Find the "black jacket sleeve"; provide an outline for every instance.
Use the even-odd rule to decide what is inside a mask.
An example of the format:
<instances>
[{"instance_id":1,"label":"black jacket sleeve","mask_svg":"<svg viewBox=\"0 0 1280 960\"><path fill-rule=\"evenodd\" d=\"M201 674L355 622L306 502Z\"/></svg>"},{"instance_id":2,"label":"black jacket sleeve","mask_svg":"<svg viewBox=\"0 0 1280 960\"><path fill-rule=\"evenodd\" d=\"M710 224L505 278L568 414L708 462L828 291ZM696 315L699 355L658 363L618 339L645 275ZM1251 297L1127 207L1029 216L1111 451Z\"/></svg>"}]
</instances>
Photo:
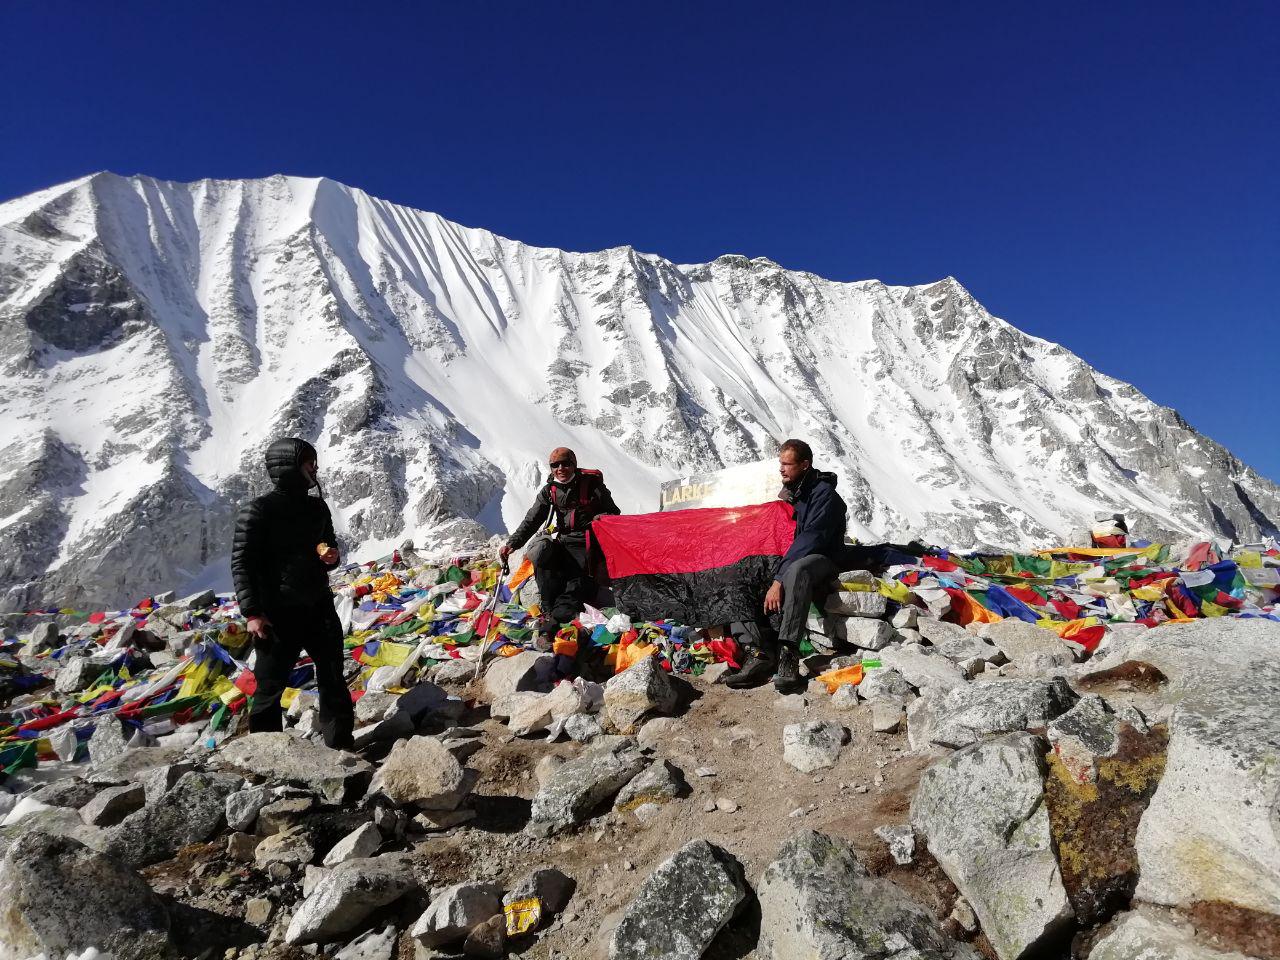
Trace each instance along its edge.
<instances>
[{"instance_id":1,"label":"black jacket sleeve","mask_svg":"<svg viewBox=\"0 0 1280 960\"><path fill-rule=\"evenodd\" d=\"M319 500L320 505L324 513L324 532L322 541L335 549L339 547L332 520L332 514L326 502ZM326 570L333 570L341 564L341 556L339 550L339 558L332 563L322 563Z\"/></svg>"},{"instance_id":2,"label":"black jacket sleeve","mask_svg":"<svg viewBox=\"0 0 1280 960\"><path fill-rule=\"evenodd\" d=\"M261 505L255 500L243 505L237 515L232 546L231 567L234 586L243 617L263 616L263 594L261 581L265 556L265 522Z\"/></svg>"},{"instance_id":3,"label":"black jacket sleeve","mask_svg":"<svg viewBox=\"0 0 1280 960\"><path fill-rule=\"evenodd\" d=\"M787 569L797 561L809 555L821 552L824 544L829 541L832 529L842 528L846 518L843 501L837 496L833 487L824 483L818 483L812 490L802 526L798 525L791 545L774 574L774 581L782 582Z\"/></svg>"},{"instance_id":4,"label":"black jacket sleeve","mask_svg":"<svg viewBox=\"0 0 1280 960\"><path fill-rule=\"evenodd\" d=\"M546 485L540 489L533 505L527 513L524 519L508 539L508 544L514 549L519 549L535 534L549 515L551 508L551 504Z\"/></svg>"}]
</instances>

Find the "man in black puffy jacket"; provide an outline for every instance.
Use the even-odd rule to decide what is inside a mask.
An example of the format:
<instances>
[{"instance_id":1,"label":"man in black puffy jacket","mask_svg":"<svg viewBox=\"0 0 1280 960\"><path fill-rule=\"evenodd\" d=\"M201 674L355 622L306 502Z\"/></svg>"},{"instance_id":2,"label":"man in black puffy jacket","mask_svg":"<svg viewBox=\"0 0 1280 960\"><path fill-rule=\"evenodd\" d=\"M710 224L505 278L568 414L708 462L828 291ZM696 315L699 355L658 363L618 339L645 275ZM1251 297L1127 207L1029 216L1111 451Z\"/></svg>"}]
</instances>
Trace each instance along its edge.
<instances>
[{"instance_id":1,"label":"man in black puffy jacket","mask_svg":"<svg viewBox=\"0 0 1280 960\"><path fill-rule=\"evenodd\" d=\"M266 450L266 467L276 489L243 505L237 517L231 563L237 598L258 652L254 668L257 687L249 720L250 732L282 730L280 697L303 649L313 660L319 696L319 729L329 747L350 748L354 721L352 703L343 673L343 631L334 606L327 573L340 562L331 515L324 498L310 496L310 488L317 487L318 453L305 439L289 438L275 441Z\"/></svg>"},{"instance_id":2,"label":"man in black puffy jacket","mask_svg":"<svg viewBox=\"0 0 1280 960\"><path fill-rule=\"evenodd\" d=\"M550 475L524 519L500 550L504 558L539 534L525 554L533 564L543 613L540 630L547 631L554 625L572 621L585 603L594 601L594 583L586 569L586 533L595 516L620 514L599 470L578 469L575 452L565 447L554 449L549 458Z\"/></svg>"}]
</instances>

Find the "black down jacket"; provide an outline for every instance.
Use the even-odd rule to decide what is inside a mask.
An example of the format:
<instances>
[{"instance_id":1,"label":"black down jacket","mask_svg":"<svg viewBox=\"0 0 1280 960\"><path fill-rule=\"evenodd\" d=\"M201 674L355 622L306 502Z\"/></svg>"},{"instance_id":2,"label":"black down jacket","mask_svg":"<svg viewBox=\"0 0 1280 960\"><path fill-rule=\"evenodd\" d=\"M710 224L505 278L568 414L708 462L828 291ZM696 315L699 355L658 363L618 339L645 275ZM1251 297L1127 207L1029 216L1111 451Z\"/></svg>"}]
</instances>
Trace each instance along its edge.
<instances>
[{"instance_id":1,"label":"black down jacket","mask_svg":"<svg viewBox=\"0 0 1280 960\"><path fill-rule=\"evenodd\" d=\"M300 468L303 463L317 458L314 448L304 440L292 438L272 442L266 453L266 467L276 489L243 505L236 519L231 564L235 589L243 616L272 616L287 609L333 603L327 572L338 564L323 564L316 550L320 543L338 546L329 508L322 498L309 496L310 483Z\"/></svg>"},{"instance_id":2,"label":"black down jacket","mask_svg":"<svg viewBox=\"0 0 1280 960\"><path fill-rule=\"evenodd\" d=\"M603 474L598 470L578 469L574 477L564 485L558 484L549 476L525 518L507 541L513 549L519 549L536 533L547 525L554 511L556 528L559 532L561 540L570 545L582 545L591 522L597 516L621 513L604 482Z\"/></svg>"}]
</instances>

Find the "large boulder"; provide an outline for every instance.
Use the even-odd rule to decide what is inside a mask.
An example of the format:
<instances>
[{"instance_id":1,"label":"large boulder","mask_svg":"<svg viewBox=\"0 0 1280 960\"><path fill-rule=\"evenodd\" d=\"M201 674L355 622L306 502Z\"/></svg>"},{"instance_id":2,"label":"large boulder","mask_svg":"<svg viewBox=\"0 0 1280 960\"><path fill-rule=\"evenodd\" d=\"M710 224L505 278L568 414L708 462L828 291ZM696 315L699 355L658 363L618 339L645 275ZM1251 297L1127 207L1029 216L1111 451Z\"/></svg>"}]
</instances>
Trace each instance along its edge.
<instances>
[{"instance_id":1,"label":"large boulder","mask_svg":"<svg viewBox=\"0 0 1280 960\"><path fill-rule=\"evenodd\" d=\"M874 655L884 667L895 670L912 686L922 691L931 690L949 691L966 683L965 675L958 666L932 648L918 645L905 645L898 648L890 647L883 649Z\"/></svg>"},{"instance_id":2,"label":"large boulder","mask_svg":"<svg viewBox=\"0 0 1280 960\"><path fill-rule=\"evenodd\" d=\"M1076 649L1062 640L1056 632L1029 622L1014 618L1007 618L998 622L982 625L980 633L995 644L1008 660L1021 669L1031 672L1041 672L1073 664L1076 659Z\"/></svg>"},{"instance_id":3,"label":"large boulder","mask_svg":"<svg viewBox=\"0 0 1280 960\"><path fill-rule=\"evenodd\" d=\"M579 756L562 764L550 774L533 799L528 830L536 836L549 836L563 831L588 819L597 808L613 797L647 765L647 759L630 738L619 738L589 749Z\"/></svg>"},{"instance_id":4,"label":"large boulder","mask_svg":"<svg viewBox=\"0 0 1280 960\"><path fill-rule=\"evenodd\" d=\"M883 618L887 612L887 600L885 596L876 591L864 590L847 590L841 589L828 594L824 604L824 613L840 616L870 618Z\"/></svg>"},{"instance_id":5,"label":"large boulder","mask_svg":"<svg viewBox=\"0 0 1280 960\"><path fill-rule=\"evenodd\" d=\"M88 824L99 827L108 827L114 825L144 806L146 800L145 787L141 784L129 784L105 788L80 809L81 818Z\"/></svg>"},{"instance_id":6,"label":"large boulder","mask_svg":"<svg viewBox=\"0 0 1280 960\"><path fill-rule=\"evenodd\" d=\"M1185 922L1179 923L1171 918L1153 913L1135 911L1123 915L1115 921L1108 932L1095 943L1089 955L1089 960L1249 960L1244 954L1217 950L1196 940L1194 928Z\"/></svg>"},{"instance_id":7,"label":"large boulder","mask_svg":"<svg viewBox=\"0 0 1280 960\"><path fill-rule=\"evenodd\" d=\"M483 682L484 692L490 701L511 693L527 691L544 692L549 691L554 670L554 659L553 655L529 651L524 651L513 656L500 658L491 663L486 670Z\"/></svg>"},{"instance_id":8,"label":"large boulder","mask_svg":"<svg viewBox=\"0 0 1280 960\"><path fill-rule=\"evenodd\" d=\"M463 940L471 931L502 911L501 890L497 885L484 883L465 883L450 887L435 896L427 909L413 926L409 934L424 947L434 947Z\"/></svg>"},{"instance_id":9,"label":"large boulder","mask_svg":"<svg viewBox=\"0 0 1280 960\"><path fill-rule=\"evenodd\" d=\"M72 657L59 669L55 681L54 689L56 693L64 695L83 692L113 663L116 653Z\"/></svg>"},{"instance_id":10,"label":"large boulder","mask_svg":"<svg viewBox=\"0 0 1280 960\"><path fill-rule=\"evenodd\" d=\"M689 842L656 868L642 884L611 937L609 948L609 960L646 960L657 956L667 960L698 960L722 928L732 919L747 895L741 865L726 850L700 839Z\"/></svg>"},{"instance_id":11,"label":"large boulder","mask_svg":"<svg viewBox=\"0 0 1280 960\"><path fill-rule=\"evenodd\" d=\"M669 761L660 758L650 763L648 767L623 787L615 799L615 806L624 809L633 808L645 803L653 803L664 804L678 797L687 790L687 784L681 770Z\"/></svg>"},{"instance_id":12,"label":"large boulder","mask_svg":"<svg viewBox=\"0 0 1280 960\"><path fill-rule=\"evenodd\" d=\"M898 670L880 667L866 670L863 678L857 689L859 696L866 700L872 700L883 697L900 700L904 703L916 697L913 688Z\"/></svg>"},{"instance_id":13,"label":"large boulder","mask_svg":"<svg viewBox=\"0 0 1280 960\"><path fill-rule=\"evenodd\" d=\"M354 929L374 911L393 902L417 886L409 854L398 853L377 857L347 860L327 871L295 911L285 934L285 940L292 944L307 944L334 940Z\"/></svg>"},{"instance_id":14,"label":"large boulder","mask_svg":"<svg viewBox=\"0 0 1280 960\"><path fill-rule=\"evenodd\" d=\"M88 742L88 753L92 763L99 764L124 754L133 730L114 716L108 714L100 717Z\"/></svg>"},{"instance_id":15,"label":"large boulder","mask_svg":"<svg viewBox=\"0 0 1280 960\"><path fill-rule=\"evenodd\" d=\"M380 792L397 805L413 804L424 810L451 811L457 809L470 794L478 778L477 773L464 767L439 740L429 737L415 737L397 742L383 763L371 785L371 790Z\"/></svg>"},{"instance_id":16,"label":"large boulder","mask_svg":"<svg viewBox=\"0 0 1280 960\"><path fill-rule=\"evenodd\" d=\"M132 866L143 866L169 859L184 845L208 840L225 825L225 799L242 786L240 778L228 775L189 772L156 802L129 815L109 831L105 852Z\"/></svg>"},{"instance_id":17,"label":"large boulder","mask_svg":"<svg viewBox=\"0 0 1280 960\"><path fill-rule=\"evenodd\" d=\"M679 698L678 690L669 675L662 668L657 656L649 656L606 681L604 692L604 712L617 731L622 734L636 733L645 717L655 713L670 714L676 708Z\"/></svg>"},{"instance_id":18,"label":"large boulder","mask_svg":"<svg viewBox=\"0 0 1280 960\"><path fill-rule=\"evenodd\" d=\"M121 957L144 955L148 946L158 951L168 942L169 918L166 906L139 875L116 859L94 852L73 839L34 832L20 838L8 847L0 867L0 960L22 960L39 955L60 958L92 948Z\"/></svg>"},{"instance_id":19,"label":"large boulder","mask_svg":"<svg viewBox=\"0 0 1280 960\"><path fill-rule=\"evenodd\" d=\"M783 732L783 759L794 768L805 774L834 766L838 759L843 745L849 741L849 732L847 728L831 721L809 721L785 726Z\"/></svg>"},{"instance_id":20,"label":"large boulder","mask_svg":"<svg viewBox=\"0 0 1280 960\"><path fill-rule=\"evenodd\" d=\"M225 767L253 774L267 779L289 781L301 784L331 803L340 803L367 780L373 768L366 762L354 756L284 732L262 732L248 734L225 745L218 755L218 763Z\"/></svg>"},{"instance_id":21,"label":"large boulder","mask_svg":"<svg viewBox=\"0 0 1280 960\"><path fill-rule=\"evenodd\" d=\"M870 960L900 956L949 956L957 960L977 960L978 954L966 945L955 943L945 936L928 910L913 901L890 881L871 877L847 841L811 831L803 831L785 840L775 861L764 870L757 887L762 917L757 954L764 960L795 960L799 958L866 958Z\"/></svg>"},{"instance_id":22,"label":"large boulder","mask_svg":"<svg viewBox=\"0 0 1280 960\"><path fill-rule=\"evenodd\" d=\"M1068 711L1079 699L1064 679L1006 679L971 683L942 694L935 694L918 699L908 708L908 736L913 749L923 749L931 745L961 747L978 741L990 735L1045 727L1053 719Z\"/></svg>"},{"instance_id":23,"label":"large boulder","mask_svg":"<svg viewBox=\"0 0 1280 960\"><path fill-rule=\"evenodd\" d=\"M24 652L30 655L38 654L44 651L56 649L61 643L58 627L54 621L47 621L36 625L27 641Z\"/></svg>"},{"instance_id":24,"label":"large boulder","mask_svg":"<svg viewBox=\"0 0 1280 960\"><path fill-rule=\"evenodd\" d=\"M1073 707L1050 722L1047 731L1050 745L1070 777L1079 784L1096 782L1099 759L1115 756L1120 748L1121 721L1100 696L1090 695L1079 700Z\"/></svg>"},{"instance_id":25,"label":"large boulder","mask_svg":"<svg viewBox=\"0 0 1280 960\"><path fill-rule=\"evenodd\" d=\"M1017 960L1030 949L1058 935L1074 916L1051 844L1049 816L1044 802L1045 746L1041 738L1025 733L1014 733L966 747L924 771L911 807L911 824L927 841L928 849L973 908L999 960Z\"/></svg>"}]
</instances>

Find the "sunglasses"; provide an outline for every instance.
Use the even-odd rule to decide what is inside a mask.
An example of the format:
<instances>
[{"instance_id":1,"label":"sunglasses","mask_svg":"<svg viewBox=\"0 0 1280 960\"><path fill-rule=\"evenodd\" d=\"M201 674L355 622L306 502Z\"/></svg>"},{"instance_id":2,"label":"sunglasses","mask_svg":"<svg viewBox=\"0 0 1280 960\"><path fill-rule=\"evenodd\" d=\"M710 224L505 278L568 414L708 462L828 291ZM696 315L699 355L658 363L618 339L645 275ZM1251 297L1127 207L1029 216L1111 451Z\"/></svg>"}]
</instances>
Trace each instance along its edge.
<instances>
[{"instance_id":1,"label":"sunglasses","mask_svg":"<svg viewBox=\"0 0 1280 960\"><path fill-rule=\"evenodd\" d=\"M551 469L571 468L575 466L574 461L564 460L560 460L556 461L553 461L549 464Z\"/></svg>"}]
</instances>

